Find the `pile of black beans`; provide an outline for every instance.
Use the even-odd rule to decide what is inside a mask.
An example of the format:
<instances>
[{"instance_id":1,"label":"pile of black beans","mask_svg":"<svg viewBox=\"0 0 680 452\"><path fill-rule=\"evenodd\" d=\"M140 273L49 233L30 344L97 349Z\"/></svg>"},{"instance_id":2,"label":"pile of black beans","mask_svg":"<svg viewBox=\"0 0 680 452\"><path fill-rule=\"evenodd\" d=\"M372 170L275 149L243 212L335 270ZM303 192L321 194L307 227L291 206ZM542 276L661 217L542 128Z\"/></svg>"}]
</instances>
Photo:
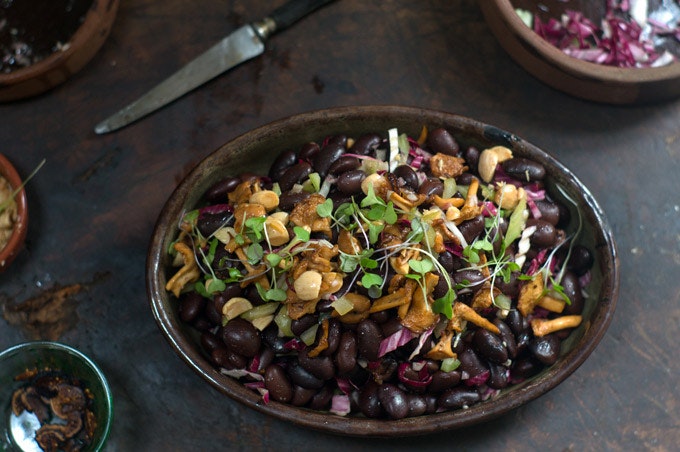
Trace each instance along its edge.
<instances>
[{"instance_id":1,"label":"pile of black beans","mask_svg":"<svg viewBox=\"0 0 680 452\"><path fill-rule=\"evenodd\" d=\"M331 300L320 300L316 312L292 321L291 328L295 338L283 337L274 321L261 331L241 317L222 325L222 307L232 297L245 297L255 306L265 303L253 285L243 287L236 281L209 299L187 289L180 297L178 307L180 319L200 331L200 342L209 360L221 370L247 369L263 376L263 383L271 400L315 410L331 410L333 396L347 394L352 415L395 419L469 407L494 396L501 390L535 375L558 360L561 343L569 334L570 329L535 338L529 320L514 308L501 314L495 307L480 313L499 328L500 336L470 323L452 344L460 364L455 370L442 371L440 361L424 358L436 340L428 339L413 359L408 359L419 344L418 337L381 357L378 352L381 341L403 327L394 309L377 312L356 324L347 324L332 315ZM281 190L279 210L290 210L310 193L293 189L315 171L323 178L330 175L336 179L328 195L336 207L354 196L356 200L363 197L360 186L366 175L360 168L360 156L375 157L377 149L387 149L386 139L378 134L366 134L350 141L347 136L332 136L319 143L307 143L295 151L283 151L275 160L268 175L243 174L237 177L228 177L211 187L204 195L205 205L225 203L229 192L244 180L258 178L263 188L271 188L276 182ZM569 210L549 196L535 204L542 214L540 219L529 218L528 223L537 226L523 271L541 249L552 249L567 235L563 228L569 223ZM580 278L588 272L593 262L592 252L581 246L572 246L567 270L560 282L570 300L564 314L581 314L584 303ZM442 153L464 158L469 169L457 178L457 185L468 185L473 178L480 178L477 169L480 151L473 147L463 149L449 132L443 129L432 130L422 148L431 154ZM467 289L457 292L457 300L470 304L476 288L481 287L485 277L464 259L448 251L438 254L438 261L456 283L466 284ZM429 197L443 192L443 181L431 176L425 163L418 170L404 164L393 171L398 181ZM316 357L307 356L314 345L291 347L291 341L322 320L328 319L328 347ZM535 175L530 183L543 187L544 167L532 161L514 158L500 164L506 175L520 180L528 174ZM480 215L460 224L459 229L469 244L484 233L484 218ZM520 272L514 272L509 282L497 279L496 286L515 303L521 285ZM198 227L207 234L225 223L227 213L201 216ZM568 246L564 246L555 254L564 260ZM437 285L434 296L441 296L446 287ZM256 382L246 376L242 378L243 383ZM362 291L361 286L344 289Z\"/></svg>"}]
</instances>

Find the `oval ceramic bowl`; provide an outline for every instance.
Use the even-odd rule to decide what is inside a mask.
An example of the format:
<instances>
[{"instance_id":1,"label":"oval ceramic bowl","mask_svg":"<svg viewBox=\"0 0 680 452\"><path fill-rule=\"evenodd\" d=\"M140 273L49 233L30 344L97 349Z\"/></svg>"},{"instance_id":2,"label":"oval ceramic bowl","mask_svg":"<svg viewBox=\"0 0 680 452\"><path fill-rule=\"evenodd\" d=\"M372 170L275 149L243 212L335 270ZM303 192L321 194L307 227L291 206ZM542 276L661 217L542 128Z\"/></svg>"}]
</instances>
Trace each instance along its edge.
<instances>
[{"instance_id":1,"label":"oval ceramic bowl","mask_svg":"<svg viewBox=\"0 0 680 452\"><path fill-rule=\"evenodd\" d=\"M119 0L92 0L83 22L70 39L67 46L62 50L54 52L48 57L29 66L7 73L0 73L0 102L11 101L38 95L61 84L83 68L94 56L106 40L110 32L118 10Z\"/></svg>"},{"instance_id":2,"label":"oval ceramic bowl","mask_svg":"<svg viewBox=\"0 0 680 452\"><path fill-rule=\"evenodd\" d=\"M96 426L92 444L84 451L98 451L102 450L108 438L112 422L113 413L112 396L106 377L98 366L89 358L79 351L67 345L55 342L43 341L37 341L16 345L0 353L0 450L17 450L17 445L10 434L11 396L23 383L13 380L19 375L33 369L41 370L47 368L53 370L59 370L82 381L93 397L93 403L92 410L95 416Z\"/></svg>"},{"instance_id":3,"label":"oval ceramic bowl","mask_svg":"<svg viewBox=\"0 0 680 452\"><path fill-rule=\"evenodd\" d=\"M588 190L570 171L549 155L515 135L471 119L446 113L413 108L384 106L330 109L298 115L258 128L227 143L198 164L176 189L160 213L149 248L146 277L151 309L160 328L172 347L185 362L214 388L253 409L299 425L344 435L375 436L416 435L462 427L491 419L522 405L555 387L579 367L595 348L605 333L614 312L618 288L618 260L614 241L604 214ZM398 420L377 420L360 417L342 417L273 402L264 405L260 396L240 383L218 372L203 354L196 337L188 327L179 320L175 301L165 290L170 263L167 251L170 243L177 237L177 226L184 212L193 209L207 188L224 177L250 171L265 175L274 157L285 149L298 149L302 143L337 134L344 134L355 137L367 132L386 131L393 127L412 136L417 136L424 124L431 130L440 127L448 129L463 146L474 145L481 149L498 144L510 147L517 156L525 156L543 164L547 168L549 185L560 184L579 205L584 217L584 227L581 242L596 253L592 284L589 290L592 295L584 312L585 320L564 344L561 356L556 364L532 379L501 393L498 397L472 406L466 409Z\"/></svg>"},{"instance_id":4,"label":"oval ceramic bowl","mask_svg":"<svg viewBox=\"0 0 680 452\"><path fill-rule=\"evenodd\" d=\"M590 0L573 0L566 2L558 0L480 0L479 4L488 25L500 44L515 61L532 75L546 84L571 95L591 101L613 104L640 104L672 99L680 96L680 63L676 62L668 65L656 68L620 68L588 62L567 55L532 31L520 18L516 12L516 8L522 8L533 13L539 12L539 4L550 11L550 17L558 18L565 9L570 9L589 12L591 18L602 14L604 8L594 8L594 4L605 4L604 0L597 2ZM649 0L650 9L659 4L661 0Z\"/></svg>"},{"instance_id":5,"label":"oval ceramic bowl","mask_svg":"<svg viewBox=\"0 0 680 452\"><path fill-rule=\"evenodd\" d=\"M23 187L15 197L18 219L15 225L14 231L5 247L0 250L0 273L7 268L21 250L26 237L28 226L28 214L27 199L25 190ZM0 176L4 177L14 189L22 185L22 180L14 167L4 155L0 154Z\"/></svg>"}]
</instances>

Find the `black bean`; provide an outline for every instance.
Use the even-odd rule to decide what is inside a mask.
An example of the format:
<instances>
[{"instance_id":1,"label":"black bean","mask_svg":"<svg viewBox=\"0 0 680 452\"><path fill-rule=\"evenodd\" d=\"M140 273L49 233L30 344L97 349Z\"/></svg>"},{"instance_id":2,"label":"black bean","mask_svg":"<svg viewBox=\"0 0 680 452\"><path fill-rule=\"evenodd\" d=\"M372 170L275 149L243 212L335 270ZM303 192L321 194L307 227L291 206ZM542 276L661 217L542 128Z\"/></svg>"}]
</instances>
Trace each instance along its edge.
<instances>
[{"instance_id":1,"label":"black bean","mask_svg":"<svg viewBox=\"0 0 680 452\"><path fill-rule=\"evenodd\" d=\"M377 418L382 416L384 412L378 397L378 392L379 386L372 380L366 383L360 390L358 402L359 408L364 415L369 418Z\"/></svg>"},{"instance_id":2,"label":"black bean","mask_svg":"<svg viewBox=\"0 0 680 452\"><path fill-rule=\"evenodd\" d=\"M474 333L472 343L475 349L478 353L489 361L499 364L507 363L508 357L508 352L500 337L483 328L480 328Z\"/></svg>"},{"instance_id":3,"label":"black bean","mask_svg":"<svg viewBox=\"0 0 680 452\"><path fill-rule=\"evenodd\" d=\"M446 410L468 407L480 401L481 399L480 395L474 388L459 387L449 389L440 395L437 402L439 407Z\"/></svg>"},{"instance_id":4,"label":"black bean","mask_svg":"<svg viewBox=\"0 0 680 452\"><path fill-rule=\"evenodd\" d=\"M301 407L307 405L312 398L316 393L316 389L311 389L302 387L297 385L293 385L293 394L292 398L290 402L293 406Z\"/></svg>"},{"instance_id":5,"label":"black bean","mask_svg":"<svg viewBox=\"0 0 680 452\"><path fill-rule=\"evenodd\" d=\"M442 196L444 188L444 183L438 178L430 177L422 183L418 189L418 193L430 197L435 195Z\"/></svg>"},{"instance_id":6,"label":"black bean","mask_svg":"<svg viewBox=\"0 0 680 452\"><path fill-rule=\"evenodd\" d=\"M502 293L511 298L516 298L519 293L520 287L520 281L518 278L520 275L519 271L510 273L508 281L505 281L504 278L498 277L495 281L495 285Z\"/></svg>"},{"instance_id":7,"label":"black bean","mask_svg":"<svg viewBox=\"0 0 680 452\"><path fill-rule=\"evenodd\" d=\"M382 323L380 325L381 330L384 337L387 337L403 329L403 325L398 317L390 317L389 319Z\"/></svg>"},{"instance_id":8,"label":"black bean","mask_svg":"<svg viewBox=\"0 0 680 452\"><path fill-rule=\"evenodd\" d=\"M193 322L204 309L206 303L206 299L196 292L191 291L181 295L178 309L180 318L184 322Z\"/></svg>"},{"instance_id":9,"label":"black bean","mask_svg":"<svg viewBox=\"0 0 680 452\"><path fill-rule=\"evenodd\" d=\"M383 408L391 419L401 419L407 416L409 411L409 407L406 395L398 386L389 383L381 384L378 390L378 398Z\"/></svg>"},{"instance_id":10,"label":"black bean","mask_svg":"<svg viewBox=\"0 0 680 452\"><path fill-rule=\"evenodd\" d=\"M562 279L561 283L564 292L571 302L565 306L564 314L569 315L577 315L581 314L584 306L584 300L578 278L574 272L566 271Z\"/></svg>"},{"instance_id":11,"label":"black bean","mask_svg":"<svg viewBox=\"0 0 680 452\"><path fill-rule=\"evenodd\" d=\"M292 360L294 361L289 362L286 369L291 380L294 384L305 388L317 390L324 386L325 383L323 379L318 378L301 366L298 361Z\"/></svg>"},{"instance_id":12,"label":"black bean","mask_svg":"<svg viewBox=\"0 0 680 452\"><path fill-rule=\"evenodd\" d=\"M335 364L339 375L343 375L348 374L354 370L357 364L357 341L354 332L348 330L343 332L340 338L340 342L335 357Z\"/></svg>"},{"instance_id":13,"label":"black bean","mask_svg":"<svg viewBox=\"0 0 680 452\"><path fill-rule=\"evenodd\" d=\"M293 396L293 388L287 377L282 367L276 364L271 364L266 367L264 378L265 387L269 392L269 396L276 401L285 403L291 401Z\"/></svg>"},{"instance_id":14,"label":"black bean","mask_svg":"<svg viewBox=\"0 0 680 452\"><path fill-rule=\"evenodd\" d=\"M410 417L419 416L427 413L428 407L427 400L425 396L418 394L409 393L405 395L408 407L408 412L407 416Z\"/></svg>"},{"instance_id":15,"label":"black bean","mask_svg":"<svg viewBox=\"0 0 680 452\"><path fill-rule=\"evenodd\" d=\"M382 141L380 135L373 133L363 135L356 140L350 150L353 154L362 155L368 155L375 151L379 146Z\"/></svg>"},{"instance_id":16,"label":"black bean","mask_svg":"<svg viewBox=\"0 0 680 452\"><path fill-rule=\"evenodd\" d=\"M204 316L211 324L216 325L220 325L222 320L222 305L219 301L211 300L207 300L204 310Z\"/></svg>"},{"instance_id":17,"label":"black bean","mask_svg":"<svg viewBox=\"0 0 680 452\"><path fill-rule=\"evenodd\" d=\"M456 178L456 181L457 185L468 186L472 183L473 180L479 180L479 178L473 174L468 172L465 172Z\"/></svg>"},{"instance_id":18,"label":"black bean","mask_svg":"<svg viewBox=\"0 0 680 452\"><path fill-rule=\"evenodd\" d=\"M268 174L270 178L274 180L278 180L288 168L292 166L297 162L298 158L295 152L291 150L285 150L280 153L274 161L271 166Z\"/></svg>"},{"instance_id":19,"label":"black bean","mask_svg":"<svg viewBox=\"0 0 680 452\"><path fill-rule=\"evenodd\" d=\"M529 345L529 348L535 357L542 363L546 365L551 365L555 363L559 357L560 347L560 340L555 334L549 334L545 336L533 338Z\"/></svg>"},{"instance_id":20,"label":"black bean","mask_svg":"<svg viewBox=\"0 0 680 452\"><path fill-rule=\"evenodd\" d=\"M333 163L341 157L346 151L346 150L343 144L329 143L324 147L313 157L312 162L314 170L323 178L328 174L329 169Z\"/></svg>"},{"instance_id":21,"label":"black bean","mask_svg":"<svg viewBox=\"0 0 680 452\"><path fill-rule=\"evenodd\" d=\"M428 146L436 152L454 156L459 152L459 146L452 134L445 129L441 128L438 128L433 130L428 134L427 141Z\"/></svg>"},{"instance_id":22,"label":"black bean","mask_svg":"<svg viewBox=\"0 0 680 452\"><path fill-rule=\"evenodd\" d=\"M471 168L477 168L478 166L479 159L481 152L475 147L470 146L464 152L464 157L468 166ZM463 185L470 185L468 183Z\"/></svg>"},{"instance_id":23,"label":"black bean","mask_svg":"<svg viewBox=\"0 0 680 452\"><path fill-rule=\"evenodd\" d=\"M261 338L264 342L274 353L278 354L282 354L287 351L285 345L287 341L287 338L283 337L278 334L278 327L274 324L273 324L263 330L261 334Z\"/></svg>"},{"instance_id":24,"label":"black bean","mask_svg":"<svg viewBox=\"0 0 680 452\"><path fill-rule=\"evenodd\" d=\"M506 349L507 350L508 358L513 359L517 356L517 345L515 336L511 329L505 322L500 319L495 319L493 322L495 326L499 329L501 338Z\"/></svg>"},{"instance_id":25,"label":"black bean","mask_svg":"<svg viewBox=\"0 0 680 452\"><path fill-rule=\"evenodd\" d=\"M468 269L464 270L457 271L453 273L453 279L456 284L468 284L468 287L473 289L479 286L484 282L485 278L483 274L478 270Z\"/></svg>"},{"instance_id":26,"label":"black bean","mask_svg":"<svg viewBox=\"0 0 680 452\"><path fill-rule=\"evenodd\" d=\"M328 173L332 175L338 175L345 172L358 169L361 164L360 160L355 157L345 155L340 157L334 162L332 164L328 170Z\"/></svg>"},{"instance_id":27,"label":"black bean","mask_svg":"<svg viewBox=\"0 0 680 452\"><path fill-rule=\"evenodd\" d=\"M295 184L299 183L312 173L312 165L305 161L300 161L283 172L281 176L278 180L279 186L282 193L287 192L292 189Z\"/></svg>"},{"instance_id":28,"label":"black bean","mask_svg":"<svg viewBox=\"0 0 680 452\"><path fill-rule=\"evenodd\" d=\"M340 322L336 319L329 319L328 328L328 332L327 341L328 345L326 349L320 353L324 356L330 356L334 354L338 348L340 343L340 338L342 331ZM318 331L323 331L320 327Z\"/></svg>"},{"instance_id":29,"label":"black bean","mask_svg":"<svg viewBox=\"0 0 680 452\"><path fill-rule=\"evenodd\" d=\"M548 222L543 220L529 218L526 223L526 227L536 226L535 232L531 235L530 240L531 244L537 247L542 248L551 247L555 245L558 237L557 232L554 226Z\"/></svg>"},{"instance_id":30,"label":"black bean","mask_svg":"<svg viewBox=\"0 0 680 452\"><path fill-rule=\"evenodd\" d=\"M306 314L298 319L293 319L291 322L291 331L297 336L299 336L314 325L318 324L318 316L313 314Z\"/></svg>"},{"instance_id":31,"label":"black bean","mask_svg":"<svg viewBox=\"0 0 680 452\"><path fill-rule=\"evenodd\" d=\"M470 378L477 377L483 373L488 371L487 367L484 363L475 352L470 348L465 348L462 352L458 354L458 358L461 364L459 369L467 373Z\"/></svg>"},{"instance_id":32,"label":"black bean","mask_svg":"<svg viewBox=\"0 0 680 452\"><path fill-rule=\"evenodd\" d=\"M353 195L357 194L361 192L361 185L366 177L366 173L362 170L355 169L350 171L345 172L339 175L336 184L339 191L347 195Z\"/></svg>"},{"instance_id":33,"label":"black bean","mask_svg":"<svg viewBox=\"0 0 680 452\"><path fill-rule=\"evenodd\" d=\"M201 344L204 349L209 353L211 353L215 350L220 348L224 348L224 344L217 336L217 335L209 331L206 331L201 334L200 339Z\"/></svg>"},{"instance_id":34,"label":"black bean","mask_svg":"<svg viewBox=\"0 0 680 452\"><path fill-rule=\"evenodd\" d=\"M541 180L545 177L545 168L541 164L531 160L523 158L512 158L504 161L501 165L504 171L509 175L519 180L529 182Z\"/></svg>"},{"instance_id":35,"label":"black bean","mask_svg":"<svg viewBox=\"0 0 680 452\"><path fill-rule=\"evenodd\" d=\"M454 257L452 253L448 251L443 251L445 252L440 253L438 257L438 261L442 266L448 273L452 273L454 270Z\"/></svg>"},{"instance_id":36,"label":"black bean","mask_svg":"<svg viewBox=\"0 0 680 452\"><path fill-rule=\"evenodd\" d=\"M310 409L319 410L326 410L328 407L334 394L334 388L330 385L325 385L321 390L314 395L308 405Z\"/></svg>"},{"instance_id":37,"label":"black bean","mask_svg":"<svg viewBox=\"0 0 680 452\"><path fill-rule=\"evenodd\" d=\"M251 365L257 364L256 368L258 372L262 372L271 364L272 364L276 356L272 349L268 347L262 347L259 357L253 358L253 362Z\"/></svg>"},{"instance_id":38,"label":"black bean","mask_svg":"<svg viewBox=\"0 0 680 452\"><path fill-rule=\"evenodd\" d=\"M211 352L211 359L217 366L222 367L229 370L234 369L242 369L246 367L247 363L247 359L243 356L233 351L223 347L224 348L217 348Z\"/></svg>"},{"instance_id":39,"label":"black bean","mask_svg":"<svg viewBox=\"0 0 680 452\"><path fill-rule=\"evenodd\" d=\"M228 224L233 221L233 214L226 210L219 213L202 213L197 220L197 227L202 234L207 237L214 233L219 228Z\"/></svg>"},{"instance_id":40,"label":"black bean","mask_svg":"<svg viewBox=\"0 0 680 452\"><path fill-rule=\"evenodd\" d=\"M286 211L291 211L295 206L303 201L309 197L311 193L305 192L307 191L295 192L288 191L281 194L279 198L279 209Z\"/></svg>"},{"instance_id":41,"label":"black bean","mask_svg":"<svg viewBox=\"0 0 680 452\"><path fill-rule=\"evenodd\" d=\"M249 322L239 317L228 322L222 329L222 338L227 348L244 356L249 357L255 356L259 351L261 343L261 339L256 328Z\"/></svg>"},{"instance_id":42,"label":"black bean","mask_svg":"<svg viewBox=\"0 0 680 452\"><path fill-rule=\"evenodd\" d=\"M403 180L404 184L413 190L417 190L419 187L419 179L416 173L410 165L398 165L392 173L399 179Z\"/></svg>"},{"instance_id":43,"label":"black bean","mask_svg":"<svg viewBox=\"0 0 680 452\"><path fill-rule=\"evenodd\" d=\"M427 388L428 391L434 393L438 393L455 386L459 384L461 380L461 373L459 370L455 370L447 372L440 370L436 370L432 375L432 379L430 383Z\"/></svg>"},{"instance_id":44,"label":"black bean","mask_svg":"<svg viewBox=\"0 0 680 452\"><path fill-rule=\"evenodd\" d=\"M192 327L201 332L209 330L213 327L213 324L209 321L202 315L200 315L191 323Z\"/></svg>"},{"instance_id":45,"label":"black bean","mask_svg":"<svg viewBox=\"0 0 680 452\"><path fill-rule=\"evenodd\" d=\"M568 268L576 274L576 275L581 276L593 267L594 257L590 250L584 246L580 245L575 245L572 250L568 263Z\"/></svg>"},{"instance_id":46,"label":"black bean","mask_svg":"<svg viewBox=\"0 0 680 452\"><path fill-rule=\"evenodd\" d=\"M378 355L380 343L383 338L383 336L379 326L373 320L365 319L358 324L356 331L359 355L370 361L377 361L379 357Z\"/></svg>"},{"instance_id":47,"label":"black bean","mask_svg":"<svg viewBox=\"0 0 680 452\"><path fill-rule=\"evenodd\" d=\"M300 149L298 153L299 159L311 162L312 158L319 152L320 146L314 142L310 142L303 145Z\"/></svg>"},{"instance_id":48,"label":"black bean","mask_svg":"<svg viewBox=\"0 0 680 452\"><path fill-rule=\"evenodd\" d=\"M533 357L525 357L515 362L511 369L511 374L510 376L513 382L517 382L530 377L538 373L543 367L543 365Z\"/></svg>"},{"instance_id":49,"label":"black bean","mask_svg":"<svg viewBox=\"0 0 680 452\"><path fill-rule=\"evenodd\" d=\"M465 239L468 243L472 243L476 237L480 236L484 230L484 218L481 214L471 219L464 221L457 226L459 230Z\"/></svg>"},{"instance_id":50,"label":"black bean","mask_svg":"<svg viewBox=\"0 0 680 452\"><path fill-rule=\"evenodd\" d=\"M492 388L497 389L501 389L507 386L510 382L510 373L507 367L503 366L503 365L491 362L489 366L490 375L487 381L487 385Z\"/></svg>"},{"instance_id":51,"label":"black bean","mask_svg":"<svg viewBox=\"0 0 680 452\"><path fill-rule=\"evenodd\" d=\"M526 332L530 325L526 319L522 315L518 310L513 309L509 311L506 320L507 324L516 336L524 332Z\"/></svg>"},{"instance_id":52,"label":"black bean","mask_svg":"<svg viewBox=\"0 0 680 452\"><path fill-rule=\"evenodd\" d=\"M300 366L316 377L323 380L328 380L334 377L335 373L335 367L331 358L327 356L308 357L309 349L303 349L298 352L298 361Z\"/></svg>"},{"instance_id":53,"label":"black bean","mask_svg":"<svg viewBox=\"0 0 680 452\"><path fill-rule=\"evenodd\" d=\"M557 204L547 200L536 200L535 204L541 214L540 219L546 221L555 226L559 223L560 219L560 209Z\"/></svg>"},{"instance_id":54,"label":"black bean","mask_svg":"<svg viewBox=\"0 0 680 452\"><path fill-rule=\"evenodd\" d=\"M215 203L219 203L228 201L228 193L232 192L241 182L240 177L230 177L219 181L206 190L204 197L208 202Z\"/></svg>"}]
</instances>

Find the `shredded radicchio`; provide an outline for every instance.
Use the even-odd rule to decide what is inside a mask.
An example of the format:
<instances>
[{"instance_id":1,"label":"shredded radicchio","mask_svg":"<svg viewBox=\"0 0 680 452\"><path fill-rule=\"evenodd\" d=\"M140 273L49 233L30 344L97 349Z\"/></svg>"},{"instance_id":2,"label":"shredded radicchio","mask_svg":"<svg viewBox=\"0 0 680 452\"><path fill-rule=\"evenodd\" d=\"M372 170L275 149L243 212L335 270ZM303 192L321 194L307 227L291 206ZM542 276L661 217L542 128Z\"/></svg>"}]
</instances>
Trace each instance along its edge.
<instances>
[{"instance_id":1,"label":"shredded radicchio","mask_svg":"<svg viewBox=\"0 0 680 452\"><path fill-rule=\"evenodd\" d=\"M656 67L671 63L677 59L674 55L654 44L663 38L672 38L680 40L680 28L677 23L664 23L653 17L645 18L646 24L641 24L632 16L630 0L607 0L605 14L599 26L587 18L581 11L566 10L560 19L550 18L545 21L534 15L533 30L547 41L569 55L582 60L604 65L627 68L638 67Z\"/></svg>"}]
</instances>

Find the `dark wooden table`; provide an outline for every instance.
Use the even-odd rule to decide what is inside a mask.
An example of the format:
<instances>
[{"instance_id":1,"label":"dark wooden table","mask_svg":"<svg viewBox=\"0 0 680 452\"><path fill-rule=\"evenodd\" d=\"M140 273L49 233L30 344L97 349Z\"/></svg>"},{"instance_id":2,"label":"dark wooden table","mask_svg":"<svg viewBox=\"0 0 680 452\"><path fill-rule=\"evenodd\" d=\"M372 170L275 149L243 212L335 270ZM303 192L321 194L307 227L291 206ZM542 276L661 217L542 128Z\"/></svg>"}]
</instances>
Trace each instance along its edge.
<instances>
[{"instance_id":1,"label":"dark wooden table","mask_svg":"<svg viewBox=\"0 0 680 452\"><path fill-rule=\"evenodd\" d=\"M640 107L612 107L580 101L544 86L513 63L492 37L474 0L444 1L425 0L343 1L331 5L270 40L266 54L213 81L156 114L106 137L94 135L93 125L138 96L239 25L265 15L273 6L270 2L226 1L139 0L122 4L110 38L95 59L79 74L47 95L0 106L0 148L25 176L45 157L48 162L28 187L31 220L25 251L0 278L0 302L6 306L43 300L67 315L55 324L36 327L0 319L0 350L33 337L56 338L89 354L102 366L114 389L115 421L109 443L110 450L196 450L307 449L313 444L323 450L433 449L486 450L674 450L680 445L679 349L680 326L680 102ZM363 104L402 104L440 109L469 116L514 132L557 157L583 180L607 212L618 244L621 266L621 296L612 326L592 356L568 380L544 396L488 424L418 438L375 440L332 436L300 428L245 408L210 387L175 355L157 328L148 307L144 278L146 252L154 222L165 200L185 173L219 145L255 127L290 115L319 108Z\"/></svg>"}]
</instances>

